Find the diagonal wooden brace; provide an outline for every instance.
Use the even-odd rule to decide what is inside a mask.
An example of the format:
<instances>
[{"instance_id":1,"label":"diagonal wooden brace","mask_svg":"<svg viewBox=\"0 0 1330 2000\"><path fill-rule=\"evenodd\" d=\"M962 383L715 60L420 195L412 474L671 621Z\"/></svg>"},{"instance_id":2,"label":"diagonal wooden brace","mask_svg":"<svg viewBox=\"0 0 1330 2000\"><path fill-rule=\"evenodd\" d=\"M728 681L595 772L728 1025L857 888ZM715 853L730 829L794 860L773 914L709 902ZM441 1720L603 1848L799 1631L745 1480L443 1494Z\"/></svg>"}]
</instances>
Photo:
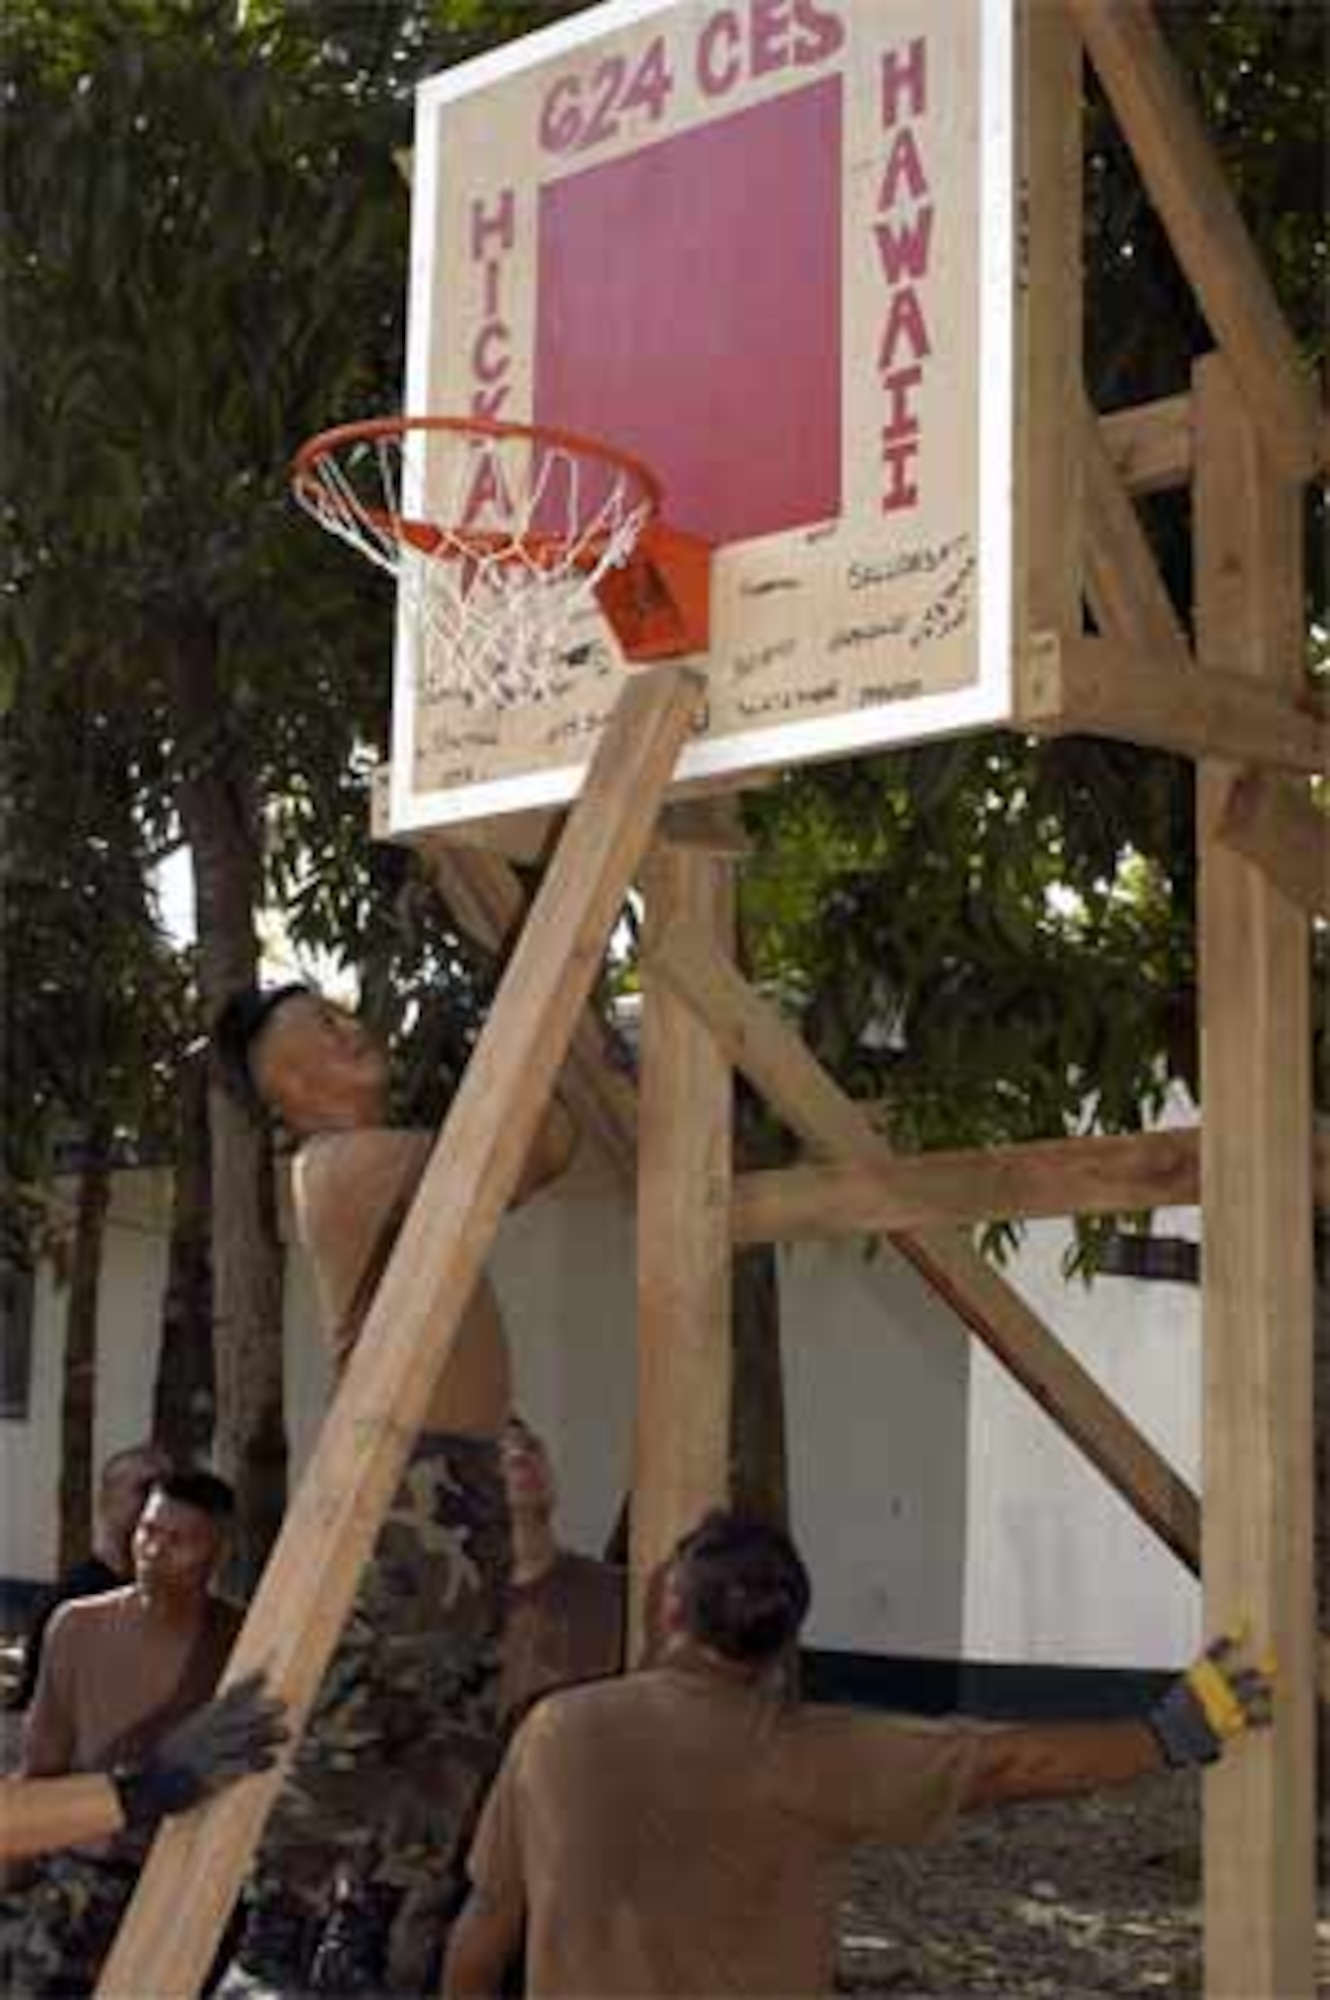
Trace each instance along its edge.
<instances>
[{"instance_id":1,"label":"diagonal wooden brace","mask_svg":"<svg viewBox=\"0 0 1330 2000\"><path fill-rule=\"evenodd\" d=\"M1199 1568L1200 1514L1196 1495L1018 1295L957 1230L940 1230L921 1233L891 1232L888 1239L1069 1436L1148 1527L1193 1571ZM707 1022L722 1047L789 1126L817 1155L834 1160L874 1162L895 1156L859 1106L843 1092L797 1036L724 959L682 926L661 938L650 968Z\"/></svg>"},{"instance_id":2,"label":"diagonal wooden brace","mask_svg":"<svg viewBox=\"0 0 1330 2000\"><path fill-rule=\"evenodd\" d=\"M262 1667L298 1731L317 1690L462 1317L546 1106L626 893L647 845L698 703L700 682L672 667L628 683L596 753L585 788L537 896L280 1536L229 1664L227 1682ZM126 2000L185 2000L198 1993L281 1782L277 1775L251 1779L158 1836L97 1991Z\"/></svg>"}]
</instances>

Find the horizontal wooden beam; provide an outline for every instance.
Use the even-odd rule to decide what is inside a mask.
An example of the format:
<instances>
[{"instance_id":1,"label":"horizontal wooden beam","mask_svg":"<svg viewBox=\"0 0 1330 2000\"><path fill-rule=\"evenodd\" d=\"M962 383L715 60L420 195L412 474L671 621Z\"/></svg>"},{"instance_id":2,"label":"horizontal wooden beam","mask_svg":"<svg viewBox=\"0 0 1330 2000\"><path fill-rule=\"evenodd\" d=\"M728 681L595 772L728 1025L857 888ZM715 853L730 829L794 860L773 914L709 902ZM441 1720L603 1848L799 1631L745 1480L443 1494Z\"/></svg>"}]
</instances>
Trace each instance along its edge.
<instances>
[{"instance_id":1,"label":"horizontal wooden beam","mask_svg":"<svg viewBox=\"0 0 1330 2000\"><path fill-rule=\"evenodd\" d=\"M1199 1565L1200 1515L1197 1496L1005 1279L984 1260L965 1235L954 1231L893 1232L889 1241L1077 1445L1140 1518L1194 1571ZM846 1095L770 1005L760 998L727 961L686 928L674 927L661 936L652 957L653 975L667 982L707 1022L725 1052L814 1154L837 1161L874 1163L895 1157L862 1108Z\"/></svg>"},{"instance_id":2,"label":"horizontal wooden beam","mask_svg":"<svg viewBox=\"0 0 1330 2000\"><path fill-rule=\"evenodd\" d=\"M1102 441L1122 481L1132 495L1141 496L1189 485L1194 465L1191 397L1185 392L1100 416L1099 424Z\"/></svg>"},{"instance_id":3,"label":"horizontal wooden beam","mask_svg":"<svg viewBox=\"0 0 1330 2000\"><path fill-rule=\"evenodd\" d=\"M1330 727L1323 718L1271 683L1218 668L1175 670L1173 659L1150 661L1107 639L1042 633L1031 638L1024 664L1017 721L1038 735L1088 734L1130 741L1194 758L1213 757L1245 765L1258 764L1311 775L1330 767Z\"/></svg>"},{"instance_id":4,"label":"horizontal wooden beam","mask_svg":"<svg viewBox=\"0 0 1330 2000\"><path fill-rule=\"evenodd\" d=\"M981 1224L990 1220L1134 1213L1161 1208L1196 1206L1200 1197L1199 1127L1187 1127L1136 1135L1079 1138L991 1149L958 1150L753 1172L737 1177L734 1192L733 1233L737 1244L830 1238ZM1313 1186L1316 1209L1330 1214L1330 1127L1321 1119L1314 1137Z\"/></svg>"},{"instance_id":5,"label":"horizontal wooden beam","mask_svg":"<svg viewBox=\"0 0 1330 2000\"><path fill-rule=\"evenodd\" d=\"M1260 868L1272 884L1308 914L1330 918L1330 813L1319 809L1304 790L1268 774L1248 772L1233 781L1215 828L1218 839Z\"/></svg>"},{"instance_id":6,"label":"horizontal wooden beam","mask_svg":"<svg viewBox=\"0 0 1330 2000\"><path fill-rule=\"evenodd\" d=\"M997 1148L934 1152L745 1174L735 1183L734 1234L737 1243L835 1237L975 1224L994 1219L1116 1214L1195 1204L1199 1196L1199 1136L1194 1128L1121 1136L1097 1136Z\"/></svg>"},{"instance_id":7,"label":"horizontal wooden beam","mask_svg":"<svg viewBox=\"0 0 1330 2000\"><path fill-rule=\"evenodd\" d=\"M1228 357L1249 413L1276 464L1292 478L1311 479L1321 459L1323 418L1314 388L1195 103L1146 0L1066 0L1180 264L1195 291L1213 335Z\"/></svg>"}]
</instances>

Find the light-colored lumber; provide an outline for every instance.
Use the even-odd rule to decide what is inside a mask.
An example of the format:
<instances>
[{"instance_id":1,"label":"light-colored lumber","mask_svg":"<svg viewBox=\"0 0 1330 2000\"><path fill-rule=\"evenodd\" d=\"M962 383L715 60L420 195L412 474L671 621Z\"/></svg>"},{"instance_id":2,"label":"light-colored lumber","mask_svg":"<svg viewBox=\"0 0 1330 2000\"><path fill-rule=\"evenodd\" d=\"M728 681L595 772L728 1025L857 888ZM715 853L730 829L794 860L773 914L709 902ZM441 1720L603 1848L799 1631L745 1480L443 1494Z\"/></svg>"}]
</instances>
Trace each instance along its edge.
<instances>
[{"instance_id":1,"label":"light-colored lumber","mask_svg":"<svg viewBox=\"0 0 1330 2000\"><path fill-rule=\"evenodd\" d=\"M1311 916L1330 917L1330 813L1317 808L1306 791L1263 773L1243 773L1231 782L1216 823L1216 838L1260 869L1281 894Z\"/></svg>"},{"instance_id":2,"label":"light-colored lumber","mask_svg":"<svg viewBox=\"0 0 1330 2000\"><path fill-rule=\"evenodd\" d=\"M609 1031L594 1006L588 1006L577 1025L558 1088L581 1128L591 1139L626 1188L635 1186L637 1166L636 1094ZM426 836L419 845L425 862L458 924L490 952L503 953L518 933L528 906L529 896L510 863L500 854L448 844Z\"/></svg>"},{"instance_id":3,"label":"light-colored lumber","mask_svg":"<svg viewBox=\"0 0 1330 2000\"><path fill-rule=\"evenodd\" d=\"M890 1241L1069 1436L1138 1515L1189 1568L1199 1562L1199 1511L1195 1495L1005 1280L987 1264L965 1236L952 1231L891 1232ZM680 927L661 938L653 954L653 970L708 1022L736 1068L742 1071L814 1154L827 1159L873 1163L891 1153L862 1108L846 1095L775 1012L706 941Z\"/></svg>"},{"instance_id":4,"label":"light-colored lumber","mask_svg":"<svg viewBox=\"0 0 1330 2000\"><path fill-rule=\"evenodd\" d=\"M1190 395L1183 393L1106 414L1099 419L1101 437L1118 474L1129 492L1140 496L1190 485L1194 460Z\"/></svg>"},{"instance_id":5,"label":"light-colored lumber","mask_svg":"<svg viewBox=\"0 0 1330 2000\"><path fill-rule=\"evenodd\" d=\"M1147 744L1193 758L1214 757L1312 775L1330 763L1330 727L1303 702L1301 687L1277 686L1220 667L1172 671L1175 659L1143 659L1110 639L1041 634L1032 639L1022 679L1020 723L1038 735L1090 734Z\"/></svg>"},{"instance_id":6,"label":"light-colored lumber","mask_svg":"<svg viewBox=\"0 0 1330 2000\"><path fill-rule=\"evenodd\" d=\"M724 858L657 840L642 875L644 911L639 1120L637 1395L631 1518L631 1644L634 1657L641 1655L648 1584L680 1536L728 1497L730 1421L733 1384L731 1202L733 1143L733 1072L711 1029L653 974L652 940L678 922L696 929L719 954L733 953L735 932L734 867Z\"/></svg>"},{"instance_id":7,"label":"light-colored lumber","mask_svg":"<svg viewBox=\"0 0 1330 2000\"><path fill-rule=\"evenodd\" d=\"M737 1179L734 1195L734 1236L737 1244L882 1233L976 1224L993 1219L1127 1213L1196 1203L1199 1195L1199 1139L1195 1130L1171 1130L1137 1135L1080 1138L1007 1147L934 1152L749 1173Z\"/></svg>"},{"instance_id":8,"label":"light-colored lumber","mask_svg":"<svg viewBox=\"0 0 1330 2000\"><path fill-rule=\"evenodd\" d=\"M1207 1627L1215 1631L1244 1617L1281 1663L1274 1726L1245 1742L1206 1778L1204 1815L1206 1992L1214 2000L1249 2000L1256 1994L1299 2000L1313 1992L1315 1937L1315 1646L1313 1420L1312 1106L1309 924L1305 912L1215 836L1234 773L1221 764L1201 770L1198 788L1201 1081L1203 1116L1204 1596ZM1244 412L1245 385L1217 355L1200 364L1194 378L1198 454L1194 494L1197 653L1201 662L1243 660L1254 685L1281 692L1299 668L1303 608L1301 492L1297 481L1274 471L1255 423Z\"/></svg>"},{"instance_id":9,"label":"light-colored lumber","mask_svg":"<svg viewBox=\"0 0 1330 2000\"><path fill-rule=\"evenodd\" d=\"M1190 650L1177 615L1128 492L1104 442L1096 413L1085 403L1082 416L1085 483L1086 593L1101 633L1165 671L1191 665Z\"/></svg>"},{"instance_id":10,"label":"light-colored lumber","mask_svg":"<svg viewBox=\"0 0 1330 2000\"><path fill-rule=\"evenodd\" d=\"M1023 631L1079 629L1082 591L1082 490L1081 437L1073 415L1082 394L1083 314L1082 251L1082 50L1079 35L1066 12L1041 0L1026 0L1019 10L1022 242L1020 372L1018 411L1018 544L1023 583L1020 600Z\"/></svg>"},{"instance_id":11,"label":"light-colored lumber","mask_svg":"<svg viewBox=\"0 0 1330 2000\"><path fill-rule=\"evenodd\" d=\"M676 668L628 684L593 761L586 788L532 908L285 1523L228 1666L227 1682L262 1667L299 1728L314 1696L431 1396L444 1371L465 1308L552 1092L560 1066L694 717L699 683ZM129 2000L181 2000L198 1992L278 1786L276 1776L247 1782L158 1837L97 1991Z\"/></svg>"},{"instance_id":12,"label":"light-colored lumber","mask_svg":"<svg viewBox=\"0 0 1330 2000\"><path fill-rule=\"evenodd\" d=\"M1206 130L1148 0L1066 0L1180 264L1196 292L1213 336L1229 358L1239 391L1275 463L1292 478L1312 478L1321 455L1321 416L1314 388Z\"/></svg>"}]
</instances>

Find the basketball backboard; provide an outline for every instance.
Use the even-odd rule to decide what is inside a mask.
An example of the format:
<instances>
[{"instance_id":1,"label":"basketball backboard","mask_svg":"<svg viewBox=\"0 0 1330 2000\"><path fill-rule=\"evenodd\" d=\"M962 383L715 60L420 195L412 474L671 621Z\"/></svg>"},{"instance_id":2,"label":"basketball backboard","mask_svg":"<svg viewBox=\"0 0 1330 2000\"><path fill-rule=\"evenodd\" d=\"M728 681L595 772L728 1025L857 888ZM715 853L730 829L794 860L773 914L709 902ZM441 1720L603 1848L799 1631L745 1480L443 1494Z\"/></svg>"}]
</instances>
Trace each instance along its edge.
<instances>
[{"instance_id":1,"label":"basketball backboard","mask_svg":"<svg viewBox=\"0 0 1330 2000\"><path fill-rule=\"evenodd\" d=\"M664 486L666 521L714 544L707 722L686 753L682 777L717 780L1001 721L1011 713L1013 384L1015 259L1011 0L613 0L425 82L417 103L406 408L413 413L471 413L593 434L650 463ZM593 607L574 638L568 689L542 702L495 710L428 685L405 608L398 619L390 825L397 832L556 804L573 796L620 681L613 632Z\"/></svg>"}]
</instances>

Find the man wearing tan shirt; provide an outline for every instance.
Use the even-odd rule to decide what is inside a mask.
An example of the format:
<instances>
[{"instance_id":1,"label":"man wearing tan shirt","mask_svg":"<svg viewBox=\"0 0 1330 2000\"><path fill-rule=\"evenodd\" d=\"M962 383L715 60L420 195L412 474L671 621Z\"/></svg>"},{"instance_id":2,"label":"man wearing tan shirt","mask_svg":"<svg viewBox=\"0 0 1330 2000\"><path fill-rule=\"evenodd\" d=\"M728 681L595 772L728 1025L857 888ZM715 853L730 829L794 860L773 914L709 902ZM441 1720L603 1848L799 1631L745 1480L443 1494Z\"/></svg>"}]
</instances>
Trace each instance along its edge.
<instances>
[{"instance_id":1,"label":"man wearing tan shirt","mask_svg":"<svg viewBox=\"0 0 1330 2000\"><path fill-rule=\"evenodd\" d=\"M776 1672L809 1607L809 1579L788 1537L765 1524L717 1512L678 1545L662 1588L663 1664L617 1680L552 1696L537 1705L516 1736L490 1796L470 1856L473 1895L453 1933L443 1988L447 2000L494 1996L517 1940L526 1936L527 1993L535 2000L648 2000L648 1996L812 1996L830 1990L842 1862L855 1843L921 1844L941 1836L962 1810L1088 1791L1217 1754L1220 1734L1268 1717L1269 1683L1258 1673L1228 1677L1209 1659L1194 1673L1215 1704L1213 1713L1187 1676L1140 1722L968 1730L798 1705L781 1698Z\"/></svg>"}]
</instances>

